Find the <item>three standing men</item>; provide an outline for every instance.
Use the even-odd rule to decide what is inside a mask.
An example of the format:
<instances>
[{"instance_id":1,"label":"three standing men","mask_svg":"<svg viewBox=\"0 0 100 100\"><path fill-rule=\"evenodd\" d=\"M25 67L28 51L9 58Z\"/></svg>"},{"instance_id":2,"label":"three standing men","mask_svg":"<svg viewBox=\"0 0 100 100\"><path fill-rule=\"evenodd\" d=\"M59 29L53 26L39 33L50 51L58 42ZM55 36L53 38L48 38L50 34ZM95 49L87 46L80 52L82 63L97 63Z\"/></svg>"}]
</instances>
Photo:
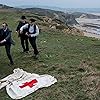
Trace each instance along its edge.
<instances>
[{"instance_id":1,"label":"three standing men","mask_svg":"<svg viewBox=\"0 0 100 100\"><path fill-rule=\"evenodd\" d=\"M38 52L36 44L36 39L39 34L39 29L37 25L35 25L35 20L34 19L30 19L28 24L27 22L26 24L26 21L23 20L27 18L24 17L26 16L22 16L21 18L23 21L20 22L16 30L19 34L20 36L21 43L23 50L23 52L29 51L28 42L28 38L29 40L29 41L34 51L34 55L33 55L36 60L38 57L39 52ZM8 27L7 23L3 23L2 26L2 28L0 30L0 46L5 46L6 52L8 57L10 61L10 64L13 65L14 63L10 52L11 46L11 44L15 44L14 43L11 38L11 34L12 30L11 32L10 29ZM24 42L25 40L26 46L25 48Z\"/></svg>"}]
</instances>

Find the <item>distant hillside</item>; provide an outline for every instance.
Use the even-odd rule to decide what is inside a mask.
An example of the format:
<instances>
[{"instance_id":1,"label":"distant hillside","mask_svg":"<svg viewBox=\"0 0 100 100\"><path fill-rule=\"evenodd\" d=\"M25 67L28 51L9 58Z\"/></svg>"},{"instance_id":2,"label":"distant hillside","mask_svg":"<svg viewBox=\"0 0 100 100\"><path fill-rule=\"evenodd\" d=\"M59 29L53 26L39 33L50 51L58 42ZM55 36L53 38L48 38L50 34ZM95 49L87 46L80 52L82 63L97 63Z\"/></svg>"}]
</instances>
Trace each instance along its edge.
<instances>
[{"instance_id":1,"label":"distant hillside","mask_svg":"<svg viewBox=\"0 0 100 100\"><path fill-rule=\"evenodd\" d=\"M65 12L66 10L66 8L55 7L51 6L47 6L35 5L23 5L21 6L16 6L16 8L20 8L24 9L29 8L36 8L49 9L57 11L60 11Z\"/></svg>"},{"instance_id":2,"label":"distant hillside","mask_svg":"<svg viewBox=\"0 0 100 100\"><path fill-rule=\"evenodd\" d=\"M5 9L14 8L6 5L0 4L0 9L5 8Z\"/></svg>"},{"instance_id":3,"label":"distant hillside","mask_svg":"<svg viewBox=\"0 0 100 100\"><path fill-rule=\"evenodd\" d=\"M15 10L19 12L21 11L22 12L27 12L34 13L36 15L42 16L46 16L54 20L56 19L60 21L64 24L67 25L71 25L78 24L78 23L75 19L75 17L71 14L65 13L61 11L50 10L48 7L48 9L38 8L25 8L27 9L20 8L16 8L1 4L0 5L1 10L4 9L11 10Z\"/></svg>"},{"instance_id":4,"label":"distant hillside","mask_svg":"<svg viewBox=\"0 0 100 100\"><path fill-rule=\"evenodd\" d=\"M67 25L70 24L68 25L78 24L78 23L75 19L75 17L71 14L65 13L61 11L57 11L48 9L36 8L25 8L27 9L22 9L22 11L29 12L31 12L37 15L42 16L46 16L51 18L60 20L61 21L65 24Z\"/></svg>"}]
</instances>

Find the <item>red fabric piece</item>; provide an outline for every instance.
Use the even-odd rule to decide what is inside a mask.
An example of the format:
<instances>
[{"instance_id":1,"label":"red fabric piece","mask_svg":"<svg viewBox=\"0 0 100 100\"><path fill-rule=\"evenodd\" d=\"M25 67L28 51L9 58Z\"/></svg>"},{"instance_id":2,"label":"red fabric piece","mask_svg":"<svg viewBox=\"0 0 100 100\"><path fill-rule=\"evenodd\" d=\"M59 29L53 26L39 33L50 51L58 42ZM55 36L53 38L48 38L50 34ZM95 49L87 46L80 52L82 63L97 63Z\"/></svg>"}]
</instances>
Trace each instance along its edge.
<instances>
[{"instance_id":1,"label":"red fabric piece","mask_svg":"<svg viewBox=\"0 0 100 100\"><path fill-rule=\"evenodd\" d=\"M33 80L32 81L23 83L23 85L18 87L23 88L25 87L28 86L31 88L36 85L35 84L35 83L39 82L35 79Z\"/></svg>"}]
</instances>

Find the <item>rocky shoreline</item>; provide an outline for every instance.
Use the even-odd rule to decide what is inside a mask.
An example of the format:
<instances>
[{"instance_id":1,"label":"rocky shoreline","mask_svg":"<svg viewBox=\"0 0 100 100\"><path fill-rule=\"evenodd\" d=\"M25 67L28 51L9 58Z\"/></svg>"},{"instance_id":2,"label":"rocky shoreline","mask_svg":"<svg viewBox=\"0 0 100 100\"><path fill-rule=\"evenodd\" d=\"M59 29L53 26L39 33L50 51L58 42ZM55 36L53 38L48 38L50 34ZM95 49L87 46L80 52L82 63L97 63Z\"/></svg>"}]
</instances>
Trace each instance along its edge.
<instances>
[{"instance_id":1,"label":"rocky shoreline","mask_svg":"<svg viewBox=\"0 0 100 100\"><path fill-rule=\"evenodd\" d=\"M84 35L85 36L90 37L94 37L100 39L100 18L95 18L97 19L93 18L95 19L91 18L93 19L89 18L86 18L88 17L84 15L83 17L83 15L76 19L76 20L79 24L80 25L75 25L76 28L82 31L83 31Z\"/></svg>"}]
</instances>

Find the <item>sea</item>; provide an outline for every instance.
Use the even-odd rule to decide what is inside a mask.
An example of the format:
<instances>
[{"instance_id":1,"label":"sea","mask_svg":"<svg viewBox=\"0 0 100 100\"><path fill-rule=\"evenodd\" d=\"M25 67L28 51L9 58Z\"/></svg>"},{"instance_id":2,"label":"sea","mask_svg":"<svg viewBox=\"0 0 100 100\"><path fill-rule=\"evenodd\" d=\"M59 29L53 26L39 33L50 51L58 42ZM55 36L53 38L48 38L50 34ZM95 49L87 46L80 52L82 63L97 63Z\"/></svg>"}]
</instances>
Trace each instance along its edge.
<instances>
[{"instance_id":1,"label":"sea","mask_svg":"<svg viewBox=\"0 0 100 100\"><path fill-rule=\"evenodd\" d=\"M71 13L76 12L89 13L100 13L100 8L68 8L64 9L61 10L68 12L73 12Z\"/></svg>"}]
</instances>

